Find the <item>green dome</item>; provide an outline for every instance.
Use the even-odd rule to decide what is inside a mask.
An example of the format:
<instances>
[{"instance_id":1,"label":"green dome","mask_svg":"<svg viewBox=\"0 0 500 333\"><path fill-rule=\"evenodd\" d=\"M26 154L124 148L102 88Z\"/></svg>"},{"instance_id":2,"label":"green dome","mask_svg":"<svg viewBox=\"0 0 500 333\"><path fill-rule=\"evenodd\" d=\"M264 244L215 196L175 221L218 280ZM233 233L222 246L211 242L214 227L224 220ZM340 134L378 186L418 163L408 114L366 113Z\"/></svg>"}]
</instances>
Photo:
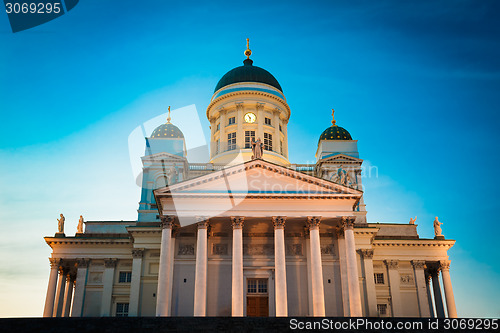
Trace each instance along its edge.
<instances>
[{"instance_id":1,"label":"green dome","mask_svg":"<svg viewBox=\"0 0 500 333\"><path fill-rule=\"evenodd\" d=\"M174 125L170 123L165 123L156 128L153 132L151 136L151 138L166 138L170 139L175 138L184 138L184 136L180 129Z\"/></svg>"},{"instance_id":2,"label":"green dome","mask_svg":"<svg viewBox=\"0 0 500 333\"><path fill-rule=\"evenodd\" d=\"M349 132L345 129L341 127L336 125L332 125L323 132L320 137L319 141L324 140L352 140L352 138Z\"/></svg>"},{"instance_id":3,"label":"green dome","mask_svg":"<svg viewBox=\"0 0 500 333\"><path fill-rule=\"evenodd\" d=\"M253 61L250 59L244 59L244 66L240 66L233 69L226 73L219 81L214 91L215 92L224 87L235 83L246 82L257 82L266 84L270 85L283 92L280 85L274 76L266 70L262 68L252 65Z\"/></svg>"}]
</instances>

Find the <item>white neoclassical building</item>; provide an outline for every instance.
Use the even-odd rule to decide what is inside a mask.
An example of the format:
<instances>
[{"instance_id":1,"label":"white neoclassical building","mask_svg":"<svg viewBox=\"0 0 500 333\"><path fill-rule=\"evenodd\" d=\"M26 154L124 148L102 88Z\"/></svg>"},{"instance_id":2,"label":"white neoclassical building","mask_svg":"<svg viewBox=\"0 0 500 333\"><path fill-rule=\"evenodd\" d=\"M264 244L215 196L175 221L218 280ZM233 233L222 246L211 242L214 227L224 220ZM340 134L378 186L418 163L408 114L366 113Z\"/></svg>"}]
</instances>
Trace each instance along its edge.
<instances>
[{"instance_id":1,"label":"white neoclassical building","mask_svg":"<svg viewBox=\"0 0 500 333\"><path fill-rule=\"evenodd\" d=\"M443 238L437 220L435 239L419 238L416 223L367 223L362 188L362 161L350 133L335 122L320 135L314 164L293 164L288 159L287 125L292 113L277 79L267 71L254 65L247 47L244 65L227 72L218 82L206 113L211 126L210 160L205 163L188 163L184 135L169 119L146 138L143 161L143 183L137 221L86 221L84 230L67 237L62 230L44 239L52 249L50 274L44 311L45 317L78 316L364 316L457 317L450 277L448 251L456 241Z\"/></svg>"}]
</instances>

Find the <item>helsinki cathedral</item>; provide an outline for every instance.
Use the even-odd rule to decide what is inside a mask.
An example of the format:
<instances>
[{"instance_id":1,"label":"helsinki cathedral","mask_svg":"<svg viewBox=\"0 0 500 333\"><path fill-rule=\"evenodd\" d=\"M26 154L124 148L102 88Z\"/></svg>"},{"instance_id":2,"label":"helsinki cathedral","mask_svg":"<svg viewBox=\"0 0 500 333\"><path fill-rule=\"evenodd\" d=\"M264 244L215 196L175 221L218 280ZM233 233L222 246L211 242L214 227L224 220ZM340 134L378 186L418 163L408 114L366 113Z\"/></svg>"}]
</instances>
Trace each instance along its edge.
<instances>
[{"instance_id":1,"label":"helsinki cathedral","mask_svg":"<svg viewBox=\"0 0 500 333\"><path fill-rule=\"evenodd\" d=\"M44 311L44 317L121 316L262 316L413 317L457 317L450 275L450 262L447 252L456 242L442 236L439 219L434 220L435 238L419 238L414 218L408 223L367 223L362 187L362 163L355 138L333 118L331 123L318 137L315 164L296 164L289 160L287 124L294 119L280 83L269 71L255 65L247 42L243 64L228 71L218 82L205 114L210 124L210 154L207 163L190 163L185 144L185 135L170 117L145 138L144 146L142 188L137 221L80 221L76 235L65 235L62 214L57 234L43 238L51 248L50 271Z\"/></svg>"}]
</instances>

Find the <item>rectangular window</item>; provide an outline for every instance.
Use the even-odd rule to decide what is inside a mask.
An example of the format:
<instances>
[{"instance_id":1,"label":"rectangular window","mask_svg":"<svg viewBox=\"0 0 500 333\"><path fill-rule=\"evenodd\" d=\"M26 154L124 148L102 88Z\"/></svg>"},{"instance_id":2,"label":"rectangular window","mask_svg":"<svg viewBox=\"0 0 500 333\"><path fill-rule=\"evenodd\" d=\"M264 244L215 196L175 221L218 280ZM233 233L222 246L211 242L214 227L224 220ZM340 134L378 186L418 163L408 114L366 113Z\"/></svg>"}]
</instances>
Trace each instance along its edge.
<instances>
[{"instance_id":1,"label":"rectangular window","mask_svg":"<svg viewBox=\"0 0 500 333\"><path fill-rule=\"evenodd\" d=\"M379 316L383 316L387 315L387 304L377 304L377 311Z\"/></svg>"},{"instance_id":2,"label":"rectangular window","mask_svg":"<svg viewBox=\"0 0 500 333\"><path fill-rule=\"evenodd\" d=\"M128 317L129 305L129 303L117 303L116 308L116 317Z\"/></svg>"},{"instance_id":3,"label":"rectangular window","mask_svg":"<svg viewBox=\"0 0 500 333\"><path fill-rule=\"evenodd\" d=\"M376 273L375 272L374 277L375 284L384 284L384 274L382 273Z\"/></svg>"},{"instance_id":4,"label":"rectangular window","mask_svg":"<svg viewBox=\"0 0 500 333\"><path fill-rule=\"evenodd\" d=\"M268 280L266 279L248 279L247 286L247 294L267 294L268 292Z\"/></svg>"},{"instance_id":5,"label":"rectangular window","mask_svg":"<svg viewBox=\"0 0 500 333\"><path fill-rule=\"evenodd\" d=\"M228 134L228 146L227 150L232 150L236 149L236 132L233 132Z\"/></svg>"},{"instance_id":6,"label":"rectangular window","mask_svg":"<svg viewBox=\"0 0 500 333\"><path fill-rule=\"evenodd\" d=\"M219 122L216 126L216 131L219 131L220 129L220 124Z\"/></svg>"},{"instance_id":7,"label":"rectangular window","mask_svg":"<svg viewBox=\"0 0 500 333\"><path fill-rule=\"evenodd\" d=\"M220 140L217 140L215 144L215 154L218 154L220 149Z\"/></svg>"},{"instance_id":8,"label":"rectangular window","mask_svg":"<svg viewBox=\"0 0 500 333\"><path fill-rule=\"evenodd\" d=\"M245 148L252 148L252 144L251 144L255 139L255 131L245 131Z\"/></svg>"},{"instance_id":9,"label":"rectangular window","mask_svg":"<svg viewBox=\"0 0 500 333\"><path fill-rule=\"evenodd\" d=\"M279 126L279 131L282 132L282 127L280 123Z\"/></svg>"},{"instance_id":10,"label":"rectangular window","mask_svg":"<svg viewBox=\"0 0 500 333\"><path fill-rule=\"evenodd\" d=\"M229 119L229 123L228 124L230 125L235 124L235 117L230 117Z\"/></svg>"},{"instance_id":11,"label":"rectangular window","mask_svg":"<svg viewBox=\"0 0 500 333\"><path fill-rule=\"evenodd\" d=\"M132 272L120 272L119 275L119 283L130 283L131 281Z\"/></svg>"},{"instance_id":12,"label":"rectangular window","mask_svg":"<svg viewBox=\"0 0 500 333\"><path fill-rule=\"evenodd\" d=\"M266 133L264 133L264 150L272 151L273 150L272 143L272 134Z\"/></svg>"},{"instance_id":13,"label":"rectangular window","mask_svg":"<svg viewBox=\"0 0 500 333\"><path fill-rule=\"evenodd\" d=\"M265 124L271 126L271 119L266 117L265 120Z\"/></svg>"}]
</instances>

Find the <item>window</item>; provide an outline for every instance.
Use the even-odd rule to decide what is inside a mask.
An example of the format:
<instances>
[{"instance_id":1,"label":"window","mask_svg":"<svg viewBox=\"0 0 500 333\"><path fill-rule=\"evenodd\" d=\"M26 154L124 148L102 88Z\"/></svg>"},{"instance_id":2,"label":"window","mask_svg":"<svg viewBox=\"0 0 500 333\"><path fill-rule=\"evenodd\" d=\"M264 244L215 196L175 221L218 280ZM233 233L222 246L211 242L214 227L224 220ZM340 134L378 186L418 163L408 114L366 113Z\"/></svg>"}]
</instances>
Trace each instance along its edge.
<instances>
[{"instance_id":1,"label":"window","mask_svg":"<svg viewBox=\"0 0 500 333\"><path fill-rule=\"evenodd\" d=\"M131 282L132 272L120 272L119 275L119 283L129 283Z\"/></svg>"},{"instance_id":2,"label":"window","mask_svg":"<svg viewBox=\"0 0 500 333\"><path fill-rule=\"evenodd\" d=\"M248 282L247 287L248 285L247 292L249 294L267 294L268 292L268 285L267 287L268 280L266 279L248 279Z\"/></svg>"},{"instance_id":3,"label":"window","mask_svg":"<svg viewBox=\"0 0 500 333\"><path fill-rule=\"evenodd\" d=\"M220 140L217 140L215 144L215 154L218 154L219 153L220 145Z\"/></svg>"},{"instance_id":4,"label":"window","mask_svg":"<svg viewBox=\"0 0 500 333\"><path fill-rule=\"evenodd\" d=\"M280 151L283 156L283 141L280 141Z\"/></svg>"},{"instance_id":5,"label":"window","mask_svg":"<svg viewBox=\"0 0 500 333\"><path fill-rule=\"evenodd\" d=\"M219 122L216 126L216 131L219 131L220 129L220 124Z\"/></svg>"},{"instance_id":6,"label":"window","mask_svg":"<svg viewBox=\"0 0 500 333\"><path fill-rule=\"evenodd\" d=\"M383 316L387 315L387 304L377 304L377 311L379 316Z\"/></svg>"},{"instance_id":7,"label":"window","mask_svg":"<svg viewBox=\"0 0 500 333\"><path fill-rule=\"evenodd\" d=\"M228 124L230 125L235 124L235 117L230 117L229 119L229 123Z\"/></svg>"},{"instance_id":8,"label":"window","mask_svg":"<svg viewBox=\"0 0 500 333\"><path fill-rule=\"evenodd\" d=\"M265 120L265 124L271 126L271 119L266 117Z\"/></svg>"},{"instance_id":9,"label":"window","mask_svg":"<svg viewBox=\"0 0 500 333\"><path fill-rule=\"evenodd\" d=\"M264 150L267 150L272 151L272 135L268 133L264 133Z\"/></svg>"},{"instance_id":10,"label":"window","mask_svg":"<svg viewBox=\"0 0 500 333\"><path fill-rule=\"evenodd\" d=\"M382 273L376 273L375 272L374 277L375 284L384 284L384 274Z\"/></svg>"},{"instance_id":11,"label":"window","mask_svg":"<svg viewBox=\"0 0 500 333\"><path fill-rule=\"evenodd\" d=\"M116 317L128 317L129 305L129 303L117 303L116 308Z\"/></svg>"},{"instance_id":12,"label":"window","mask_svg":"<svg viewBox=\"0 0 500 333\"><path fill-rule=\"evenodd\" d=\"M279 131L282 132L282 127L280 123L279 126Z\"/></svg>"},{"instance_id":13,"label":"window","mask_svg":"<svg viewBox=\"0 0 500 333\"><path fill-rule=\"evenodd\" d=\"M255 139L255 131L245 131L245 148L252 148L252 144L251 144Z\"/></svg>"},{"instance_id":14,"label":"window","mask_svg":"<svg viewBox=\"0 0 500 333\"><path fill-rule=\"evenodd\" d=\"M236 149L236 132L233 132L228 134L228 146L227 150L232 150Z\"/></svg>"}]
</instances>

